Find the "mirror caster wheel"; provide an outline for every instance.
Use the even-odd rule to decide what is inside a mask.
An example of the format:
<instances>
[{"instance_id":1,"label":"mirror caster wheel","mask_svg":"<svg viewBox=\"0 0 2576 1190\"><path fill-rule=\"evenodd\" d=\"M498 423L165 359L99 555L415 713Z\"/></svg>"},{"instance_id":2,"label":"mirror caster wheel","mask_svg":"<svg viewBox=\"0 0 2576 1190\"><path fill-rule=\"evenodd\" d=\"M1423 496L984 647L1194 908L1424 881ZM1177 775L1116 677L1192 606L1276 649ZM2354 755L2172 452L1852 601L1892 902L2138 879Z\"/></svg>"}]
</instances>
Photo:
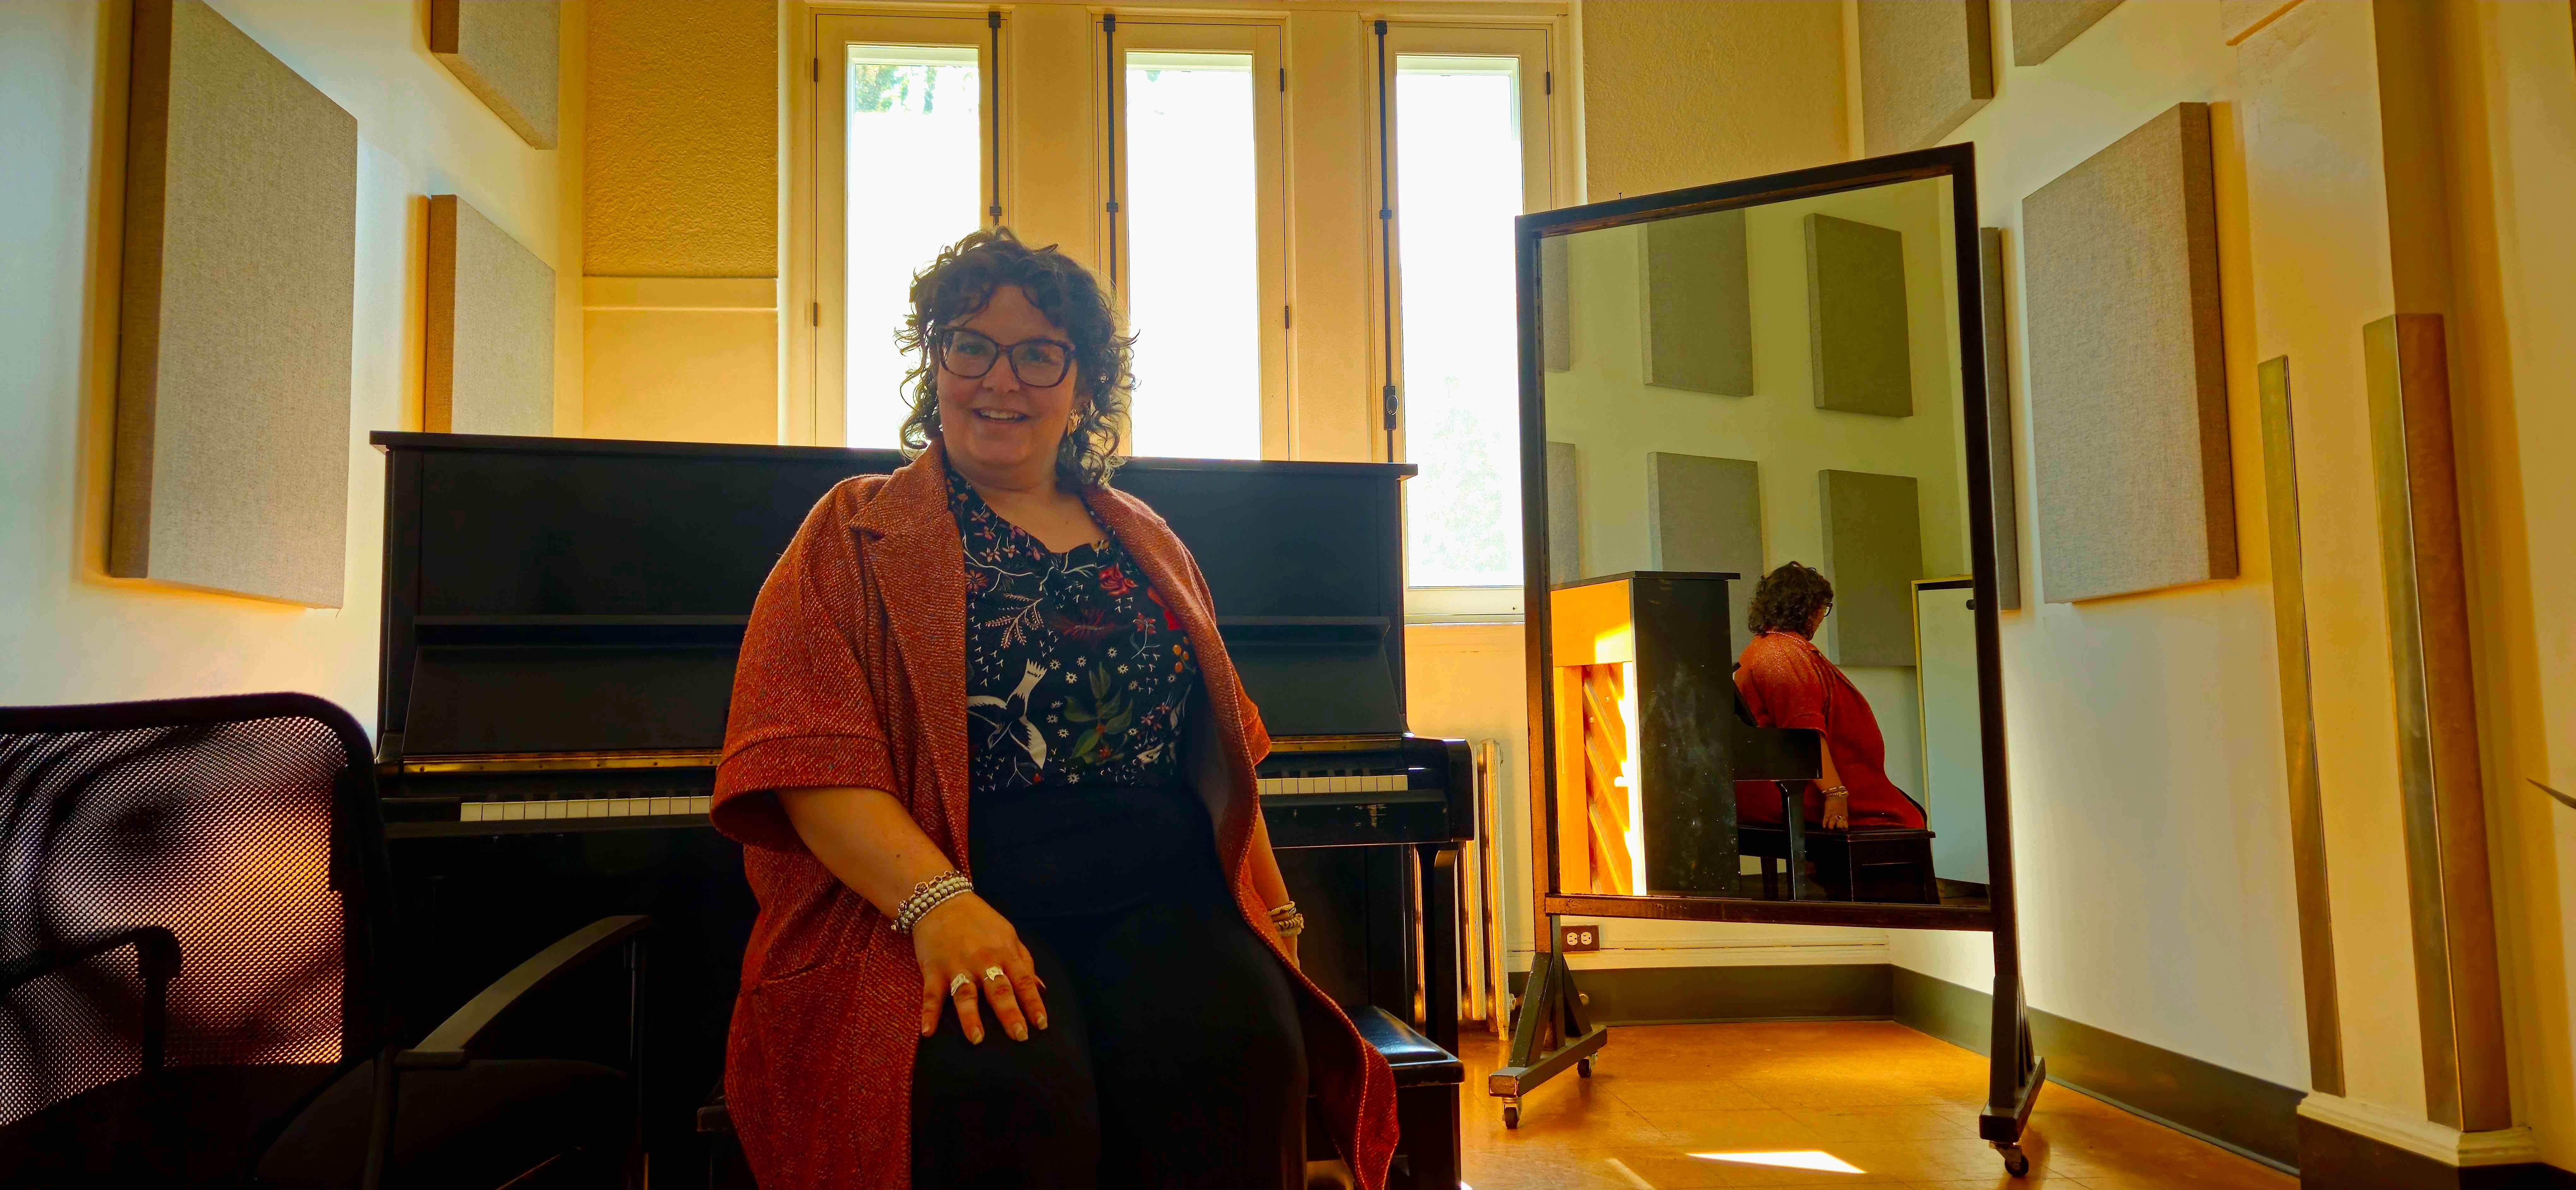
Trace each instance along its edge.
<instances>
[{"instance_id":1,"label":"mirror caster wheel","mask_svg":"<svg viewBox=\"0 0 2576 1190\"><path fill-rule=\"evenodd\" d=\"M1520 1110L1516 1100L1506 1102L1502 1110L1502 1118L1506 1129L1517 1129L1520 1121Z\"/></svg>"},{"instance_id":2,"label":"mirror caster wheel","mask_svg":"<svg viewBox=\"0 0 2576 1190\"><path fill-rule=\"evenodd\" d=\"M2027 1175L2030 1169L2029 1159L2017 1144L1996 1143L1995 1147L2003 1159L2005 1169L2008 1175L2014 1178L2020 1178Z\"/></svg>"},{"instance_id":3,"label":"mirror caster wheel","mask_svg":"<svg viewBox=\"0 0 2576 1190\"><path fill-rule=\"evenodd\" d=\"M1588 1056L1579 1060L1576 1067L1579 1077L1587 1079L1591 1078L1593 1074L1593 1059Z\"/></svg>"}]
</instances>

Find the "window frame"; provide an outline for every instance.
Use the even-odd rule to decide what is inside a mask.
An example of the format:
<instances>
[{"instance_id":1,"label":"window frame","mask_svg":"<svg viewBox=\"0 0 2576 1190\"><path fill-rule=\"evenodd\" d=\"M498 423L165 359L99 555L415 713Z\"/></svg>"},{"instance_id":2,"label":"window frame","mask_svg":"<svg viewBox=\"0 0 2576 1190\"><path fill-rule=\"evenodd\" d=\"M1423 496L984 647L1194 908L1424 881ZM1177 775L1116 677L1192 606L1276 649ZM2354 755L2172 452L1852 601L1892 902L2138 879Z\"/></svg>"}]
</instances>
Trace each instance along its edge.
<instances>
[{"instance_id":1,"label":"window frame","mask_svg":"<svg viewBox=\"0 0 2576 1190\"><path fill-rule=\"evenodd\" d=\"M1374 199L1384 170L1384 192L1396 213L1384 248L1371 244L1375 354L1371 361L1376 387L1401 383L1405 369L1402 315L1403 214L1396 172L1402 149L1396 142L1399 65L1404 57L1518 59L1523 213L1552 209L1580 199L1569 191L1571 170L1559 168L1560 145L1571 145L1571 103L1558 103L1552 77L1557 71L1555 57L1564 41L1556 24L1481 25L1389 22L1383 61L1369 64L1377 76L1369 104L1373 119L1383 111L1389 142L1384 161L1372 150L1368 175ZM1525 616L1522 582L1492 586L1415 586L1407 575L1405 620L1409 623L1466 622L1519 622ZM1393 437L1394 460L1408 461L1409 398L1399 386L1399 397L1404 401ZM1507 422L1517 430L1517 396L1514 392Z\"/></svg>"},{"instance_id":2,"label":"window frame","mask_svg":"<svg viewBox=\"0 0 2576 1190\"><path fill-rule=\"evenodd\" d=\"M1105 151L1114 132L1119 151L1113 174L1103 162L1101 191L1095 204L1101 243L1109 247L1117 283L1112 294L1123 321L1127 316L1132 240L1126 123L1127 55L1134 52L1251 54L1257 238L1257 314L1278 309L1279 317L1260 316L1259 460L1289 458L1291 411L1289 303L1287 295L1289 199L1286 168L1284 87L1262 85L1284 70L1282 25L1275 21L1224 21L1150 15L1119 19L1110 47L1117 55L1117 69L1108 72L1106 101L1100 105L1094 151ZM1122 207L1114 214L1106 209L1113 194ZM1100 25L1094 21L1095 50L1099 50Z\"/></svg>"}]
</instances>

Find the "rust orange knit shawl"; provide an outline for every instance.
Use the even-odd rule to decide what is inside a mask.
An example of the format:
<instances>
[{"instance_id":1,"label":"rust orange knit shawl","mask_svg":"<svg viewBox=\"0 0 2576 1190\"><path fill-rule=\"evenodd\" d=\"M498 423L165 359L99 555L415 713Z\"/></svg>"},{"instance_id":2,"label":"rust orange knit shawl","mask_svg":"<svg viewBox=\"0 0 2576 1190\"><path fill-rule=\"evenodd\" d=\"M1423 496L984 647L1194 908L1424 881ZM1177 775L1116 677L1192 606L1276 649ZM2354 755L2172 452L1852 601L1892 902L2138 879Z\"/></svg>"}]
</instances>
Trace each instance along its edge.
<instances>
[{"instance_id":1,"label":"rust orange knit shawl","mask_svg":"<svg viewBox=\"0 0 2576 1190\"><path fill-rule=\"evenodd\" d=\"M812 786L860 786L893 792L956 866L967 866L968 774L963 547L949 508L938 446L890 476L857 477L839 484L816 505L762 587L740 657L712 812L716 828L744 843L747 878L760 903L732 1020L726 1078L729 1107L754 1173L766 1190L906 1187L909 1173L909 1101L921 978L910 941L804 849L771 791ZM1256 800L1253 768L1270 744L1217 633L1210 595L1194 560L1161 518L1124 492L1094 492L1093 513L1135 558L1182 627L1197 658L1232 788L1217 793L1216 840L1246 926L1280 949L1248 874ZM1330 1000L1301 975L1294 976L1313 1087L1326 1111L1335 1145L1368 1190L1382 1187L1397 1133L1390 1070Z\"/></svg>"}]
</instances>

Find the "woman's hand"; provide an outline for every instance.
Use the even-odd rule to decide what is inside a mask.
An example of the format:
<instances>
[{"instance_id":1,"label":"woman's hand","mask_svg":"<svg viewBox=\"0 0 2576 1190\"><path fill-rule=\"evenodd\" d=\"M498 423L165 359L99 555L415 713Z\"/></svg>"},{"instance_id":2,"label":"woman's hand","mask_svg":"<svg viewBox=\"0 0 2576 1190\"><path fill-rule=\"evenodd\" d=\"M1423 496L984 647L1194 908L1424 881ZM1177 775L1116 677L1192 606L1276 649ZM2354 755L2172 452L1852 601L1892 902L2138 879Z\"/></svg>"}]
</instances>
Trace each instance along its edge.
<instances>
[{"instance_id":1,"label":"woman's hand","mask_svg":"<svg viewBox=\"0 0 2576 1190\"><path fill-rule=\"evenodd\" d=\"M952 896L916 923L911 933L923 979L920 1031L925 1038L936 1032L944 1001L952 1002L966 1039L980 1045L985 1031L979 1001L989 1007L1002 1029L1016 1040L1027 1041L1030 1027L1049 1027L1033 959L1009 922L974 893ZM951 995L951 985L960 974L966 976ZM1003 978L988 978L987 971L1000 970Z\"/></svg>"},{"instance_id":2,"label":"woman's hand","mask_svg":"<svg viewBox=\"0 0 2576 1190\"><path fill-rule=\"evenodd\" d=\"M1833 792L1825 794L1820 817L1820 825L1822 829L1833 831L1847 830L1849 825L1849 796L1847 792Z\"/></svg>"}]
</instances>

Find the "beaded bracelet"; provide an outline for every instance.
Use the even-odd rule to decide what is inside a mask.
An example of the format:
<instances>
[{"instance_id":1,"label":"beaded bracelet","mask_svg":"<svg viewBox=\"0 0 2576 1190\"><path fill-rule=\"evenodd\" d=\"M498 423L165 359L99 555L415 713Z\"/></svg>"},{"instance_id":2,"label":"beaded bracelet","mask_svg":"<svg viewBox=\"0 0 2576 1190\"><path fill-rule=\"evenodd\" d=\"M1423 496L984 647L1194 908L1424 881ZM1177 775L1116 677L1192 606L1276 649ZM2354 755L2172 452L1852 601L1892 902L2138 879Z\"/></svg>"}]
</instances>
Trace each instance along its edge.
<instances>
[{"instance_id":1,"label":"beaded bracelet","mask_svg":"<svg viewBox=\"0 0 2576 1190\"><path fill-rule=\"evenodd\" d=\"M908 933L927 914L948 899L973 890L972 882L962 871L952 870L915 884L913 892L898 908L891 927L898 933Z\"/></svg>"}]
</instances>

